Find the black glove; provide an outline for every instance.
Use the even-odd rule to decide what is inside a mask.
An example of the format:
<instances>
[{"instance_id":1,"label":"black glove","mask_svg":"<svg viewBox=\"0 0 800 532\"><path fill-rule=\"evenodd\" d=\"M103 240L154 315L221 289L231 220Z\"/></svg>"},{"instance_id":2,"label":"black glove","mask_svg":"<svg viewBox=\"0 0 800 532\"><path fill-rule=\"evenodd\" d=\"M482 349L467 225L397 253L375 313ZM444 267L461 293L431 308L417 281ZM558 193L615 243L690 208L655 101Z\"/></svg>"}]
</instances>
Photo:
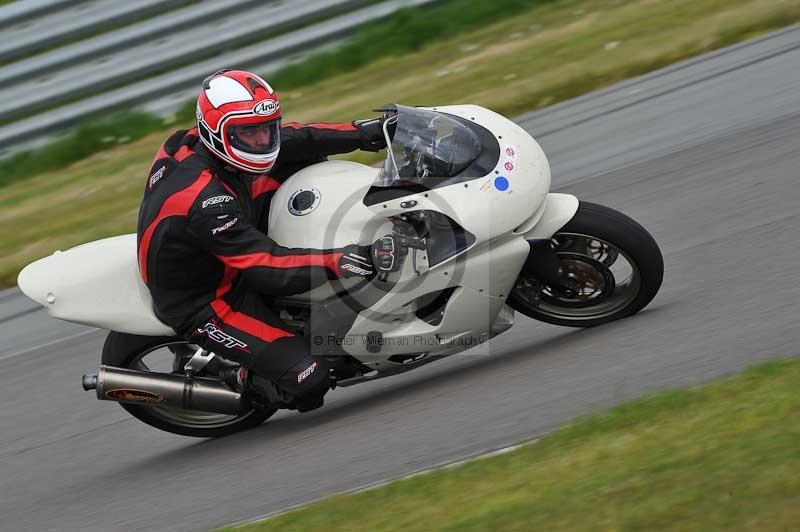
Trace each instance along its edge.
<instances>
[{"instance_id":1,"label":"black glove","mask_svg":"<svg viewBox=\"0 0 800 532\"><path fill-rule=\"evenodd\" d=\"M379 273L389 273L400 270L402 264L402 260L405 255L406 249L394 235L386 235L375 242L371 247L371 253L372 263Z\"/></svg>"},{"instance_id":2,"label":"black glove","mask_svg":"<svg viewBox=\"0 0 800 532\"><path fill-rule=\"evenodd\" d=\"M349 277L370 277L375 274L369 246L364 246L352 245L344 248L344 252L337 265L340 277L346 278Z\"/></svg>"},{"instance_id":3,"label":"black glove","mask_svg":"<svg viewBox=\"0 0 800 532\"><path fill-rule=\"evenodd\" d=\"M352 123L359 130L362 146L361 150L370 151L378 151L386 147L386 143L383 131L383 118L376 118L365 120L357 120Z\"/></svg>"}]
</instances>

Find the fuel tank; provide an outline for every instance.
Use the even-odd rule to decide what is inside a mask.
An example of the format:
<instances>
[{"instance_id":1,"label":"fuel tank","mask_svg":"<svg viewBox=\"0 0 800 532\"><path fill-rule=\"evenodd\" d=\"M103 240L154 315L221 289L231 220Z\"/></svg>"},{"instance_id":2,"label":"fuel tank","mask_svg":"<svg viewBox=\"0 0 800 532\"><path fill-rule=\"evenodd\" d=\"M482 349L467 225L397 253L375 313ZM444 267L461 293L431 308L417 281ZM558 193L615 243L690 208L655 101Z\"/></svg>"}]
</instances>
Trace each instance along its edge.
<instances>
[{"instance_id":1,"label":"fuel tank","mask_svg":"<svg viewBox=\"0 0 800 532\"><path fill-rule=\"evenodd\" d=\"M269 216L269 236L281 246L296 248L331 249L358 243L367 245L392 229L387 217L376 217L375 212L364 204L363 199L378 175L380 169L349 161L326 161L303 169L284 182L272 198Z\"/></svg>"}]
</instances>

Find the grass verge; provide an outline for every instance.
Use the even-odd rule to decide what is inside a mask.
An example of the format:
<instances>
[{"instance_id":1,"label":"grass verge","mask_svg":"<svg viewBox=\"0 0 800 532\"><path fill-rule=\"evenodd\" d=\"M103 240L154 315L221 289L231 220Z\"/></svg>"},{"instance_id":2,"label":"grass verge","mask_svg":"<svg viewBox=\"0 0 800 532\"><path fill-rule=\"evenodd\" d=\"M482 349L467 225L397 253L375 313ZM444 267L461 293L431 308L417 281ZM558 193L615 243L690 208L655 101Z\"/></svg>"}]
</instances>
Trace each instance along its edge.
<instances>
[{"instance_id":1,"label":"grass verge","mask_svg":"<svg viewBox=\"0 0 800 532\"><path fill-rule=\"evenodd\" d=\"M460 466L406 479L364 492L330 497L310 506L259 523L235 529L242 532L343 531L361 530L380 531L545 531L649 530L712 531L749 530L763 532L800 529L800 360L761 364L741 375L698 388L662 392L578 421L556 432L508 454L472 461Z\"/></svg>"},{"instance_id":2,"label":"grass verge","mask_svg":"<svg viewBox=\"0 0 800 532\"><path fill-rule=\"evenodd\" d=\"M127 144L155 131L163 130L165 126L164 120L144 112L130 111L115 114L104 120L86 121L79 126L76 131L38 150L21 152L0 161L0 188L55 168L62 168L93 154L120 144Z\"/></svg>"},{"instance_id":3,"label":"grass verge","mask_svg":"<svg viewBox=\"0 0 800 532\"><path fill-rule=\"evenodd\" d=\"M476 103L510 116L581 94L655 68L800 21L800 0L669 0L560 0L519 12L516 16L436 43L429 43L413 53L382 58L353 71L281 93L283 110L288 119L303 121L347 120L369 116L369 111L391 101L420 106L450 103ZM153 154L169 132L162 130L135 141L4 187L0 200L0 225L14 229L0 235L0 286L14 285L20 267L53 251L102 237L134 231L138 206Z\"/></svg>"},{"instance_id":4,"label":"grass verge","mask_svg":"<svg viewBox=\"0 0 800 532\"><path fill-rule=\"evenodd\" d=\"M397 11L388 19L360 28L346 44L331 51L315 55L300 63L285 68L269 76L270 83L283 91L307 86L328 78L354 71L382 58L403 55L418 51L424 46L481 28L500 20L508 19L535 6L541 6L557 0L442 0L422 8L404 8ZM188 101L178 113L179 120L192 120L195 112L194 102Z\"/></svg>"}]
</instances>

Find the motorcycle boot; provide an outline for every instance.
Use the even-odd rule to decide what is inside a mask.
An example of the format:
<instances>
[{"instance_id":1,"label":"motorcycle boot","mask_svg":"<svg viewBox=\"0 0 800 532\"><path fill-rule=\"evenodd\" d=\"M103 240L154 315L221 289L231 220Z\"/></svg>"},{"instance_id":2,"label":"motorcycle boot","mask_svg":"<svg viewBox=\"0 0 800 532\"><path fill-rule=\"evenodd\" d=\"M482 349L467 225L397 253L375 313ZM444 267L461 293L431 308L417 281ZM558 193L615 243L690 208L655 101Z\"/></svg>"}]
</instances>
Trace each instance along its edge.
<instances>
[{"instance_id":1,"label":"motorcycle boot","mask_svg":"<svg viewBox=\"0 0 800 532\"><path fill-rule=\"evenodd\" d=\"M244 367L239 365L231 367L225 367L218 372L219 377L233 390L239 392L243 392L247 383L248 370Z\"/></svg>"},{"instance_id":2,"label":"motorcycle boot","mask_svg":"<svg viewBox=\"0 0 800 532\"><path fill-rule=\"evenodd\" d=\"M295 409L294 398L290 395L277 388L273 382L258 375L243 366L224 368L219 372L219 376L228 387L237 392L241 393L249 398L251 402L255 402L263 407L273 407L291 409Z\"/></svg>"},{"instance_id":3,"label":"motorcycle boot","mask_svg":"<svg viewBox=\"0 0 800 532\"><path fill-rule=\"evenodd\" d=\"M324 403L324 395L331 389L330 366L329 362L323 357L309 355L304 357L281 376L276 382L277 386L292 395L295 406L299 412L306 412L321 407Z\"/></svg>"},{"instance_id":4,"label":"motorcycle boot","mask_svg":"<svg viewBox=\"0 0 800 532\"><path fill-rule=\"evenodd\" d=\"M244 394L257 403L262 404L266 407L272 407L295 410L306 412L324 406L324 396L331 387L329 364L324 358L308 356L288 370L279 378L273 381L243 367L226 369L220 375L229 387Z\"/></svg>"}]
</instances>

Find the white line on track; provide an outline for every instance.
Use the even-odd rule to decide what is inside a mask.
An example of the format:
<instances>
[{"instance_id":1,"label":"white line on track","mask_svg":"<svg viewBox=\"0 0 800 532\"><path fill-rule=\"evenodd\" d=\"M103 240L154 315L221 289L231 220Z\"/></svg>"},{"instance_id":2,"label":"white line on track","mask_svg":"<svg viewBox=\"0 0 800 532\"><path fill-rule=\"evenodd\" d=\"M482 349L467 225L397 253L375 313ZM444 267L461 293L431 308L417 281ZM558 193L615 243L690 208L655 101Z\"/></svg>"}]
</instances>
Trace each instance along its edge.
<instances>
[{"instance_id":1,"label":"white line on track","mask_svg":"<svg viewBox=\"0 0 800 532\"><path fill-rule=\"evenodd\" d=\"M0 361L1 361L16 357L36 350L54 345L60 342L84 336L97 331L96 327L91 329L82 331L78 333L64 337L58 338L48 342L29 348L6 355L0 356Z\"/></svg>"},{"instance_id":2,"label":"white line on track","mask_svg":"<svg viewBox=\"0 0 800 532\"><path fill-rule=\"evenodd\" d=\"M262 522L286 513L301 509L333 496L338 495L358 493L379 488L392 483L442 470L453 468L473 461L505 454L536 443L544 434L533 439L520 443L476 454L454 461L443 462L433 466L408 474L379 481L348 490L328 494L321 497L243 521L236 522L225 527L237 528Z\"/></svg>"}]
</instances>

